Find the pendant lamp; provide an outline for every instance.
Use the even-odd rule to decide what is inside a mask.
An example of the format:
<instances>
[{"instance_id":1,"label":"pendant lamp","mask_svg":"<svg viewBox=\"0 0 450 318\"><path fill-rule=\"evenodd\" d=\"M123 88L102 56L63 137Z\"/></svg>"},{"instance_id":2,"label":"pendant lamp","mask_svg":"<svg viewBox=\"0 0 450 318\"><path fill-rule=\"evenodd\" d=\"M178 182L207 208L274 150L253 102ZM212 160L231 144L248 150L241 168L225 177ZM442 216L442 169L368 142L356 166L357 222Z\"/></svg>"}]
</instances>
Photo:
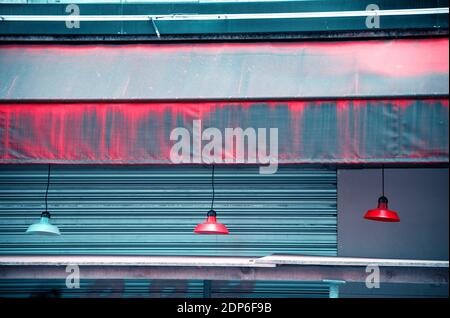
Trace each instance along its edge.
<instances>
[{"instance_id":1,"label":"pendant lamp","mask_svg":"<svg viewBox=\"0 0 450 318\"><path fill-rule=\"evenodd\" d=\"M376 209L368 210L364 216L364 218L370 220L374 221L389 222L400 222L400 218L396 212L388 208L388 200L384 194L384 167L382 167L382 196L378 200L378 205Z\"/></svg>"},{"instance_id":2,"label":"pendant lamp","mask_svg":"<svg viewBox=\"0 0 450 318\"><path fill-rule=\"evenodd\" d=\"M215 194L214 183L214 164L212 167L212 196L211 209L207 212L207 217L204 223L198 224L194 230L194 233L199 234L230 234L226 226L222 224L217 222L216 216L216 212L213 208Z\"/></svg>"},{"instance_id":3,"label":"pendant lamp","mask_svg":"<svg viewBox=\"0 0 450 318\"><path fill-rule=\"evenodd\" d=\"M28 234L55 236L60 235L60 232L57 226L51 224L50 221L51 216L48 210L48 193L50 181L50 165L49 163L48 168L47 185L45 197L45 211L41 213L40 221L29 226L26 232Z\"/></svg>"}]
</instances>

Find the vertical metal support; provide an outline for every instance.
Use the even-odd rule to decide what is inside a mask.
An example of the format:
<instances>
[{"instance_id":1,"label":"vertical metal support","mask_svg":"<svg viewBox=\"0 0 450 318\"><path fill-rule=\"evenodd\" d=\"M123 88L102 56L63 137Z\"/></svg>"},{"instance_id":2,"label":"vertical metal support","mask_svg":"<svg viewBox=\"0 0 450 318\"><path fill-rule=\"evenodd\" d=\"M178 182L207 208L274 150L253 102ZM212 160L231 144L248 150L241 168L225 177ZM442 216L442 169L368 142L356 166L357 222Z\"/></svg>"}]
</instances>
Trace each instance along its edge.
<instances>
[{"instance_id":1,"label":"vertical metal support","mask_svg":"<svg viewBox=\"0 0 450 318\"><path fill-rule=\"evenodd\" d=\"M329 298L339 298L339 285L337 284L331 284L330 287L329 294Z\"/></svg>"},{"instance_id":2,"label":"vertical metal support","mask_svg":"<svg viewBox=\"0 0 450 318\"><path fill-rule=\"evenodd\" d=\"M339 298L339 286L346 283L345 281L341 280L323 280L323 282L328 283L330 284L329 297L330 298Z\"/></svg>"},{"instance_id":3,"label":"vertical metal support","mask_svg":"<svg viewBox=\"0 0 450 318\"><path fill-rule=\"evenodd\" d=\"M204 280L203 283L203 298L211 298L211 289L212 281L210 280Z\"/></svg>"},{"instance_id":4,"label":"vertical metal support","mask_svg":"<svg viewBox=\"0 0 450 318\"><path fill-rule=\"evenodd\" d=\"M153 17L150 17L150 19L156 34L159 39L160 37L160 33L158 28L157 27L155 20L154 21Z\"/></svg>"}]
</instances>

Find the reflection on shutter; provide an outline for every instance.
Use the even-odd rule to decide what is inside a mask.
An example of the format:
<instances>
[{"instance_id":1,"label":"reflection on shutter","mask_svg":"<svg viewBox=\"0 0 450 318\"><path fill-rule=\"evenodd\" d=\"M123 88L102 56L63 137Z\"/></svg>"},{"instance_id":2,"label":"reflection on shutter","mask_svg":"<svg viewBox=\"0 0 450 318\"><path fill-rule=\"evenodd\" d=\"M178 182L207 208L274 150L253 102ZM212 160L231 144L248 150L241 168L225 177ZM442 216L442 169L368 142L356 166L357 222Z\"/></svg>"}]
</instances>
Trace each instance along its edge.
<instances>
[{"instance_id":1,"label":"reflection on shutter","mask_svg":"<svg viewBox=\"0 0 450 318\"><path fill-rule=\"evenodd\" d=\"M60 255L69 254L150 255L187 255L262 256L278 253L290 253L312 255L337 255L336 204L336 171L324 169L302 169L291 166L280 166L277 173L272 175L261 175L257 166L216 166L215 173L216 197L214 207L217 212L219 222L226 224L230 231L230 235L196 235L192 232L196 224L204 220L211 203L211 166L104 166L53 165L49 195L49 210L52 214L52 222L60 228L62 237L37 237L24 234L28 225L37 221L44 208L44 199L47 177L47 165L2 165L0 169L0 255L34 254ZM244 287L214 289L217 282L213 282L212 295L224 297L241 293L249 297L268 297L278 294L288 297L305 297L323 295L327 291L320 285L302 284L298 282L257 282L246 292ZM129 291L150 290L139 285L139 281L126 281L127 286L139 286ZM10 283L2 281L0 285L0 294L7 294L5 289ZM198 297L193 286L186 294L190 297ZM26 286L26 281L21 281L17 287ZM126 286L125 295L130 294Z\"/></svg>"},{"instance_id":2,"label":"reflection on shutter","mask_svg":"<svg viewBox=\"0 0 450 318\"><path fill-rule=\"evenodd\" d=\"M211 167L202 166L52 166L51 183L49 193L49 210L52 214L52 222L60 228L62 236L38 238L23 234L28 225L38 220L43 209L47 175L47 165L26 166L0 166L0 254L109 254L261 256L277 253L290 253L314 255L336 255L336 172L328 170L302 170L297 168L281 166L275 175L259 175L257 167L216 167L215 180L216 198L214 206L218 214L218 220L228 226L231 235L214 236L193 234L194 226L205 219L211 200Z\"/></svg>"},{"instance_id":3,"label":"reflection on shutter","mask_svg":"<svg viewBox=\"0 0 450 318\"><path fill-rule=\"evenodd\" d=\"M140 298L202 298L204 282L197 280L147 280L143 279L131 280L99 280L85 279L80 281L80 288L66 288L64 280L41 279L37 280L24 279L20 280L12 280L0 279L0 297L9 297L13 298L32 297L67 298L92 297L106 297L123 298L127 297ZM288 282L274 281L213 281L211 287L211 298L317 298L327 298L329 293L328 285L323 283Z\"/></svg>"}]
</instances>

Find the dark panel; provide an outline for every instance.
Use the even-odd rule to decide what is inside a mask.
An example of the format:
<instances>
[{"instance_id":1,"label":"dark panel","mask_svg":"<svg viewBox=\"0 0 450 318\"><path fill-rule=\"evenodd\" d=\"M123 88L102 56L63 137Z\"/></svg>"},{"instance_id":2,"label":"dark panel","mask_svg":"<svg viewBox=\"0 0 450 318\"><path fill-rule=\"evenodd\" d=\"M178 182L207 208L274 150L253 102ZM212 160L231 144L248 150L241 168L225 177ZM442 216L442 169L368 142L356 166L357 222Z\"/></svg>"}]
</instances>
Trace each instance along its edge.
<instances>
[{"instance_id":1,"label":"dark panel","mask_svg":"<svg viewBox=\"0 0 450 318\"><path fill-rule=\"evenodd\" d=\"M449 199L448 192L449 178L448 169L385 169L385 193L389 200L389 207L399 213L400 223L386 223L369 221L362 218L366 211L376 207L378 197L381 192L381 169L362 169L348 170L342 169L338 170L339 194L339 256L421 259L448 260L449 242L448 238L449 228Z\"/></svg>"},{"instance_id":2,"label":"dark panel","mask_svg":"<svg viewBox=\"0 0 450 318\"><path fill-rule=\"evenodd\" d=\"M363 219L364 213L369 209L376 207L377 199L381 191L381 170L377 169L345 170L338 170L338 221L339 225L338 238L338 256L378 257L420 259L449 260L449 178L448 169L424 169L385 169L385 189L390 208L398 212L401 222L394 224L370 221ZM342 297L448 297L448 285L436 285L420 286L412 284L404 285L381 284L379 289L367 289L364 284L354 284L350 283L342 287Z\"/></svg>"}]
</instances>

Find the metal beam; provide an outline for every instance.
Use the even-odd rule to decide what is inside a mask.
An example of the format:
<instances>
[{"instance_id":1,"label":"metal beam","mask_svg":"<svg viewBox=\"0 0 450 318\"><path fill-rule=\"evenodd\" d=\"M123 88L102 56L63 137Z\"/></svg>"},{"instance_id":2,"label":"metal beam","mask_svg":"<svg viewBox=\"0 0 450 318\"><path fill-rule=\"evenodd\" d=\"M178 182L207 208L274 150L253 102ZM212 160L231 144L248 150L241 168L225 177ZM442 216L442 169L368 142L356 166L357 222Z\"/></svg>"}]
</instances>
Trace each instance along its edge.
<instances>
[{"instance_id":1,"label":"metal beam","mask_svg":"<svg viewBox=\"0 0 450 318\"><path fill-rule=\"evenodd\" d=\"M317 282L327 280L340 280L348 282L365 282L369 273L366 272L364 267L356 266L303 266L283 265L272 268L257 267L253 268L243 267L169 266L140 266L136 267L130 266L108 266L80 266L80 279L166 279L183 280L187 279L200 280L238 280L253 281L264 280L287 281L312 281ZM381 267L380 272L380 283L448 284L448 268ZM2 266L0 268L0 279L66 279L68 274L65 270L65 266Z\"/></svg>"},{"instance_id":2,"label":"metal beam","mask_svg":"<svg viewBox=\"0 0 450 318\"><path fill-rule=\"evenodd\" d=\"M0 42L29 42L93 42L100 41L104 43L137 42L150 42L205 41L219 41L270 40L288 40L319 39L323 40L338 39L347 39L390 38L401 39L399 38L436 37L448 36L448 29L432 29L382 30L372 29L370 30L340 31L315 32L311 31L307 32L282 32L260 33L212 34L170 34L163 37L151 34L143 35L128 34L110 35L83 35L79 34L71 35L0 35ZM28 100L28 102L33 102L33 100Z\"/></svg>"},{"instance_id":3,"label":"metal beam","mask_svg":"<svg viewBox=\"0 0 450 318\"><path fill-rule=\"evenodd\" d=\"M203 266L207 267L211 266L236 267L275 267L277 264L263 263L259 264L255 263L257 258L237 257L219 257L197 256L94 256L90 255L86 256L78 256L69 255L65 256L0 256L0 266L63 266L75 264L81 266L131 266L135 267L146 266Z\"/></svg>"},{"instance_id":4,"label":"metal beam","mask_svg":"<svg viewBox=\"0 0 450 318\"><path fill-rule=\"evenodd\" d=\"M434 268L436 267L449 268L449 261L425 260L401 259L391 259L369 258L341 257L308 256L298 255L280 255L275 254L273 255L263 257L256 260L257 264L295 265L317 265L340 266L374 266L407 267L425 267Z\"/></svg>"},{"instance_id":5,"label":"metal beam","mask_svg":"<svg viewBox=\"0 0 450 318\"><path fill-rule=\"evenodd\" d=\"M47 265L50 266L64 266L74 264L81 266L189 266L254 267L274 267L278 265L308 265L331 266L366 266L371 265L395 267L414 267L445 268L449 268L449 261L428 260L396 259L364 258L291 255L275 254L259 258L237 257L185 256L95 256L91 255L81 256L68 255L54 256L23 255L13 256L0 256L0 266L22 265L33 266Z\"/></svg>"},{"instance_id":6,"label":"metal beam","mask_svg":"<svg viewBox=\"0 0 450 318\"><path fill-rule=\"evenodd\" d=\"M448 261L406 260L378 259L333 257L315 257L291 255L273 255L268 257L258 258L212 257L189 257L119 256L0 256L0 279L63 279L67 277L66 266L74 264L80 266L80 279L185 279L208 280L242 280L255 281L259 280L300 281L330 281L365 282L369 274L366 270L366 265L378 265L380 269L380 283L407 283L448 284Z\"/></svg>"}]
</instances>

